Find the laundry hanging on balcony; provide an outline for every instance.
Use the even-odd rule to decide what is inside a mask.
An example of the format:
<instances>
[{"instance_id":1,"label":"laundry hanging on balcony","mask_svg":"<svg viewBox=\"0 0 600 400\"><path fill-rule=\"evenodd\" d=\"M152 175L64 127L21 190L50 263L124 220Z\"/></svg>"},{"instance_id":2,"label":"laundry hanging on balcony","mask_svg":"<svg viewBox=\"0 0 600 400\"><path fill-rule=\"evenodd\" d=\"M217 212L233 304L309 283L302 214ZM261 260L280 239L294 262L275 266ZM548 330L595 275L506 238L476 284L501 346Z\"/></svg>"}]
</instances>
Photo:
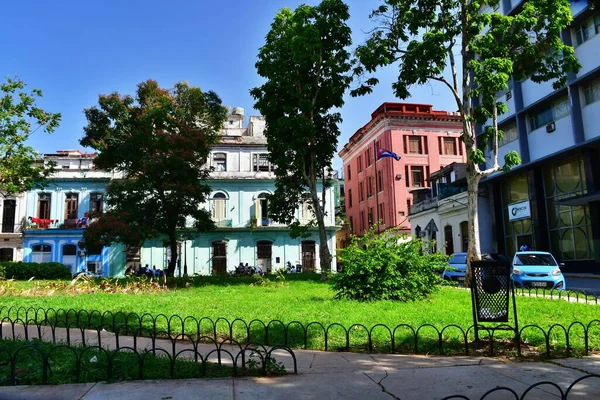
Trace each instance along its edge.
<instances>
[{"instance_id":1,"label":"laundry hanging on balcony","mask_svg":"<svg viewBox=\"0 0 600 400\"><path fill-rule=\"evenodd\" d=\"M46 228L51 224L57 223L58 221L59 220L49 219L43 219L31 217L28 217L29 220L33 223L37 225L41 228Z\"/></svg>"}]
</instances>

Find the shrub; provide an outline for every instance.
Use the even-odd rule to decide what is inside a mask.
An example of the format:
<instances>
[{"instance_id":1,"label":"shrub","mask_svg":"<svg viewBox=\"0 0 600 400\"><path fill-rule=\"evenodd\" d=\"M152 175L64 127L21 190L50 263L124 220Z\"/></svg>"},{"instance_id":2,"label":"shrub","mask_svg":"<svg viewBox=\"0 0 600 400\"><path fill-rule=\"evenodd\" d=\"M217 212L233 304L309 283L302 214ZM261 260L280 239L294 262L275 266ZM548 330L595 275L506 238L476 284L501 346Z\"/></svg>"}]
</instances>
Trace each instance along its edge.
<instances>
[{"instance_id":1,"label":"shrub","mask_svg":"<svg viewBox=\"0 0 600 400\"><path fill-rule=\"evenodd\" d=\"M33 277L36 279L71 279L71 272L69 268L59 263L54 262L38 263L16 262L5 262L0 264L0 269L4 269L4 276L6 279L27 280Z\"/></svg>"},{"instance_id":2,"label":"shrub","mask_svg":"<svg viewBox=\"0 0 600 400\"><path fill-rule=\"evenodd\" d=\"M398 237L389 235L389 231L377 236L372 229L361 238L353 237L351 243L347 248L340 250L339 257L344 266L344 270L333 277L333 288L336 292L336 298L345 298L362 301L383 300L392 300L409 301L416 300L426 297L434 291L442 280L438 276L447 264L448 257L439 253L427 251L426 245L423 241L416 239L410 241L398 243Z\"/></svg>"}]
</instances>

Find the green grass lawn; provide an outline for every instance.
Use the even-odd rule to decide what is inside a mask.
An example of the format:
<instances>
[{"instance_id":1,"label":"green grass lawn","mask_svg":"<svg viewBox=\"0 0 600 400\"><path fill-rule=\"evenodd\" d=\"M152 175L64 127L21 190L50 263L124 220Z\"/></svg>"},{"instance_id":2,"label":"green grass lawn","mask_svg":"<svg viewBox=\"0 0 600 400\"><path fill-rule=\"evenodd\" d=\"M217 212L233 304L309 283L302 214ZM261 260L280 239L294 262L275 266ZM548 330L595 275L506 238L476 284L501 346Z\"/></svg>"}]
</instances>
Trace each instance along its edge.
<instances>
[{"instance_id":1,"label":"green grass lawn","mask_svg":"<svg viewBox=\"0 0 600 400\"><path fill-rule=\"evenodd\" d=\"M465 330L472 325L471 299L468 290L443 287L427 300L406 303L387 301L364 303L335 299L329 283L316 280L288 280L283 284L276 282L264 287L254 283L252 279L222 278L210 284L171 289L167 291L135 295L118 293L97 293L89 295L56 294L44 297L0 296L0 306L10 306L93 310L142 314L192 316L196 318L209 317L215 320L220 317L232 321L238 317L248 323L256 319L266 323L277 320L287 323L298 320L305 326L312 322L318 322L326 326L337 322L350 330L350 348L358 350L366 350L368 341L366 330L359 327L349 328L356 323L370 328L381 323L392 329L401 324L407 324L416 329L422 325L431 324L440 330L448 325L457 325ZM521 328L533 323L546 330L556 323L567 327L577 320L586 325L600 316L600 306L570 303L560 300L517 297L519 324ZM441 353L456 353L464 349L462 334L458 329L452 328L444 331L444 347ZM440 352L437 345L438 333L426 326L419 333L419 352ZM372 340L375 351L390 351L390 335L384 327L374 328ZM413 335L406 329L399 329L395 336L396 351L409 352L414 348ZM328 334L328 350L345 347L345 331L334 325ZM538 329L528 328L523 333L523 339L530 345L545 350L545 337ZM318 326L312 325L308 332L308 348L324 349L324 333ZM565 349L565 334L554 328L549 339L553 354ZM289 329L288 341L291 346L300 347L304 345L303 332L298 325L292 324ZM581 353L584 347L582 327L575 326L571 334L570 345L576 353ZM600 321L589 329L590 350L600 349ZM285 342L284 333L279 324L274 324L269 331L269 343ZM251 331L252 342L264 342L264 329L257 323L253 323ZM241 340L246 333L241 323L236 323L233 330L234 337ZM190 334L198 333L195 324L186 324L184 330ZM201 327L201 334L211 333L210 324L204 321ZM228 334L227 324L219 323L218 332L224 336ZM160 329L167 329L166 318L159 318L156 325ZM181 323L171 325L172 332L181 332ZM144 319L143 326L151 328L151 319ZM498 332L496 337L505 338L510 334ZM22 281L23 288L32 283Z\"/></svg>"}]
</instances>

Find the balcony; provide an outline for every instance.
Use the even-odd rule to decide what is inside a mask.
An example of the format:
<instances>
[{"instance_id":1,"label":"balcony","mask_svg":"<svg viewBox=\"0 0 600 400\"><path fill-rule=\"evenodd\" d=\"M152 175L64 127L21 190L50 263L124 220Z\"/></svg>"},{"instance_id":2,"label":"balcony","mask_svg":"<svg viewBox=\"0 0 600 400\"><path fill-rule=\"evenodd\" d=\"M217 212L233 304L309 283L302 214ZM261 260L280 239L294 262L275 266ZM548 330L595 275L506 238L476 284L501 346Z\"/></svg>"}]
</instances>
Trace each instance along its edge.
<instances>
[{"instance_id":1,"label":"balcony","mask_svg":"<svg viewBox=\"0 0 600 400\"><path fill-rule=\"evenodd\" d=\"M433 208L437 208L438 204L438 197L431 197L414 204L410 206L410 214L413 215Z\"/></svg>"},{"instance_id":2,"label":"balcony","mask_svg":"<svg viewBox=\"0 0 600 400\"><path fill-rule=\"evenodd\" d=\"M445 183L438 183L438 198L441 200L457 194L462 193L467 191L467 183L465 181L458 183L459 182Z\"/></svg>"},{"instance_id":3,"label":"balcony","mask_svg":"<svg viewBox=\"0 0 600 400\"><path fill-rule=\"evenodd\" d=\"M74 229L84 229L88 227L89 222L87 217L82 218L68 219L62 221L57 219L44 219L29 217L28 218L23 225L23 230L46 230L51 229L51 230Z\"/></svg>"},{"instance_id":4,"label":"balcony","mask_svg":"<svg viewBox=\"0 0 600 400\"><path fill-rule=\"evenodd\" d=\"M226 227L228 228L232 227L232 219L226 219L224 220L216 221L215 223L216 227L224 228Z\"/></svg>"}]
</instances>

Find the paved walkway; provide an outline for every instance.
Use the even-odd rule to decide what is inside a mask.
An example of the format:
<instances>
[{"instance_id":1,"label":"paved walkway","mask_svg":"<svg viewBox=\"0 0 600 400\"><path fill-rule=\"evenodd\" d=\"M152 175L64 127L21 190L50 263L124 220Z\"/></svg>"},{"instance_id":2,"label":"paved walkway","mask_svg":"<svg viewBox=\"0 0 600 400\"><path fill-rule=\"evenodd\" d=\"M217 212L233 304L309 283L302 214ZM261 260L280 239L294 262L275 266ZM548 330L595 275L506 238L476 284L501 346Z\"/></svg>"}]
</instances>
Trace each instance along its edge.
<instances>
[{"instance_id":1,"label":"paved walkway","mask_svg":"<svg viewBox=\"0 0 600 400\"><path fill-rule=\"evenodd\" d=\"M295 350L298 364L298 375L273 378L239 378L153 381L134 381L115 383L98 383L52 386L21 386L0 388L0 399L138 399L142 400L193 399L335 399L339 398L367 400L390 399L414 400L437 399L452 395L463 395L473 400L479 400L485 392L498 386L506 386L516 391L519 396L532 384L543 381L551 381L559 385L563 391L576 379L587 374L600 374L600 356L571 359L553 360L549 362L513 362L501 359L476 357L445 357L350 353ZM579 383L567 399L600 399L600 378L592 378ZM532 390L525 399L560 399L559 391L549 386L545 386ZM104 331L101 336L103 346L114 349L115 343L114 335ZM292 358L283 352L273 355L287 366L288 371L292 370ZM66 339L66 330L57 328L56 333L58 339ZM129 338L120 338L120 346L131 345L133 340ZM157 345L170 349L170 341L157 341ZM496 393L494 399L508 398L509 393ZM90 332L86 336L92 345L97 338ZM42 338L46 340L50 339L49 330L43 329ZM24 331L22 327L17 327L15 334L22 337ZM137 347L142 348L149 344L141 338ZM177 350L182 349L189 345L184 342L177 344ZM37 328L30 328L29 333L37 338ZM71 341L79 341L82 337L71 334ZM8 333L5 326L2 334ZM211 350L209 346L202 350Z\"/></svg>"}]
</instances>

